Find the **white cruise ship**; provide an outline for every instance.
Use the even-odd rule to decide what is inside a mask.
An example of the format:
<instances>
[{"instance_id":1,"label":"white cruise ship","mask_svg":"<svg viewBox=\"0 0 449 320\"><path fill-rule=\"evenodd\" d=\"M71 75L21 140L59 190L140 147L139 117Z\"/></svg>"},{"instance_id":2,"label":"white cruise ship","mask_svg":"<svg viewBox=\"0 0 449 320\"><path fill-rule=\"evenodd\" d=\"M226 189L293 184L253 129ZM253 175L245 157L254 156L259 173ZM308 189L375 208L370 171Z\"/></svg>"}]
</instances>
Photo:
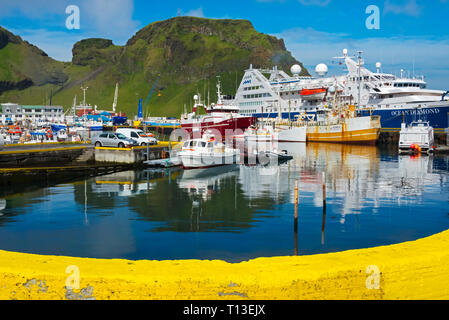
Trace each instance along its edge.
<instances>
[{"instance_id":1,"label":"white cruise ship","mask_svg":"<svg viewBox=\"0 0 449 320\"><path fill-rule=\"evenodd\" d=\"M259 118L275 118L311 120L316 117L316 109L338 104L355 104L360 113L381 116L382 129L400 131L402 121L408 123L418 120L429 121L436 131L442 131L449 126L449 103L446 91L428 89L424 77L406 77L405 72L401 70L400 78L394 75L381 72L381 63L376 63L377 71L373 72L364 67L362 52L358 52L357 57L350 57L346 48L341 57L334 57L345 63L347 68L347 74L338 76L327 77L328 67L324 64L318 64L315 70L317 77L300 77L301 67L297 65L292 66L290 75L276 67L272 69L256 69L251 66L245 73L232 104L238 106L242 115L247 115Z\"/></svg>"}]
</instances>

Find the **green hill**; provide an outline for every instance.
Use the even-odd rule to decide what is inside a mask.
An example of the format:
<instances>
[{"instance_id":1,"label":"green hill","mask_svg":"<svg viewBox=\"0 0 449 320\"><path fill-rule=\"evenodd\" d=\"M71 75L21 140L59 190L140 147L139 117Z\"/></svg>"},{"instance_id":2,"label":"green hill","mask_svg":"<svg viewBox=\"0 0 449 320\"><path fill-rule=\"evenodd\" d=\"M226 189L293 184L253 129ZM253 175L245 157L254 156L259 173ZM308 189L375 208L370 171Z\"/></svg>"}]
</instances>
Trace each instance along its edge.
<instances>
[{"instance_id":1,"label":"green hill","mask_svg":"<svg viewBox=\"0 0 449 320\"><path fill-rule=\"evenodd\" d=\"M58 104L68 108L72 105L74 96L78 95L78 102L82 99L81 85L88 86L87 102L102 109L111 109L116 82L119 83L118 109L127 113L130 117L137 112L137 102L139 98L145 100L153 85L158 81L156 89L145 112L155 116L179 116L183 111L185 105L191 109L194 94L199 93L205 97L210 93L211 102L216 100L216 76L220 76L224 94L234 95L244 72L249 66L270 68L276 65L283 69L288 70L292 64L298 63L286 49L283 40L257 32L249 21L241 20L218 20L188 17L179 17L153 23L138 32L123 46L115 46L111 40L101 39L86 39L74 44L72 62L64 63L53 60L43 52L3 29L0 29L0 101L27 104L39 104L48 103L51 95L53 104ZM304 76L308 72L304 69Z\"/></svg>"}]
</instances>

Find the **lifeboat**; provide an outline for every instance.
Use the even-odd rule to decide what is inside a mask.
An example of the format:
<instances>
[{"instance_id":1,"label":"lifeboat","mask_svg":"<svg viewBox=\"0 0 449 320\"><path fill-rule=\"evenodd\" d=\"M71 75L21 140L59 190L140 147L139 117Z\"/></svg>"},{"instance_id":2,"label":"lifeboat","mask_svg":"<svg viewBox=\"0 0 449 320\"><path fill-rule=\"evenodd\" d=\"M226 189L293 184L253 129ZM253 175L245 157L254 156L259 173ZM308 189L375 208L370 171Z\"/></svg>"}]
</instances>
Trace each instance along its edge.
<instances>
[{"instance_id":1,"label":"lifeboat","mask_svg":"<svg viewBox=\"0 0 449 320\"><path fill-rule=\"evenodd\" d=\"M302 89L300 96L305 100L323 100L325 97L327 90L324 88L320 88L316 89Z\"/></svg>"}]
</instances>

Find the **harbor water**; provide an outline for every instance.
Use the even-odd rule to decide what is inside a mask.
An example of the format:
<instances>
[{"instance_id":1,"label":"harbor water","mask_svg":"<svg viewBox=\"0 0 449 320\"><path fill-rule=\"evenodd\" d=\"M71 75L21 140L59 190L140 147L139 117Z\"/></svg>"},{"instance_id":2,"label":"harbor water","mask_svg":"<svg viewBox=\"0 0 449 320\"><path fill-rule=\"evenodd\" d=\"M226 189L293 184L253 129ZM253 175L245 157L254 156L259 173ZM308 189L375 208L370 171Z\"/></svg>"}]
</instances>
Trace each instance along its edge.
<instances>
[{"instance_id":1,"label":"harbor water","mask_svg":"<svg viewBox=\"0 0 449 320\"><path fill-rule=\"evenodd\" d=\"M400 156L395 152L374 147L324 144L284 144L279 147L295 155L293 160L283 164L271 166L240 166L213 168L201 171L161 170L130 171L31 190L24 192L13 185L7 190L0 190L0 249L39 254L99 258L119 258L135 260L198 259L238 262L261 257L307 255L386 245L419 239L449 229L449 157L441 155L427 156ZM299 186L298 233L294 233L295 187L296 180ZM325 175L327 208L323 217L323 171Z\"/></svg>"}]
</instances>

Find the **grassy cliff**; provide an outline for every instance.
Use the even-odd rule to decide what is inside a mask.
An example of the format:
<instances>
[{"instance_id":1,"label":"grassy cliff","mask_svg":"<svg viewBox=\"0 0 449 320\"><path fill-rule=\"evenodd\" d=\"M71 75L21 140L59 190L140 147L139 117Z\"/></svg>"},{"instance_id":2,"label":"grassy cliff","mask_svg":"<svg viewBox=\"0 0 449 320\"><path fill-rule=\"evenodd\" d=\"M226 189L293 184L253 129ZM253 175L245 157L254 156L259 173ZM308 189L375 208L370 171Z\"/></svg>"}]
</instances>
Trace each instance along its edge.
<instances>
[{"instance_id":1,"label":"grassy cliff","mask_svg":"<svg viewBox=\"0 0 449 320\"><path fill-rule=\"evenodd\" d=\"M131 116L137 112L137 102L140 97L145 101L153 85L159 80L155 91L145 111L153 116L179 116L183 111L185 105L187 109L191 108L193 95L199 93L205 97L210 93L210 101L216 101L216 76L220 76L223 87L223 93L233 95L240 82L244 72L249 66L269 68L275 65L288 70L292 64L299 63L286 49L283 40L257 32L248 20L218 20L188 17L179 17L153 23L137 32L124 46L115 46L111 40L103 39L87 39L74 44L72 62L64 63L53 60L43 52L3 29L0 30L0 83L8 83L0 93L0 101L27 104L37 104L48 103L51 95L53 104L60 104L69 109L76 94L79 102L82 98L81 85L88 86L87 102L103 109L110 109L113 101L115 82L119 83L118 109Z\"/></svg>"}]
</instances>

